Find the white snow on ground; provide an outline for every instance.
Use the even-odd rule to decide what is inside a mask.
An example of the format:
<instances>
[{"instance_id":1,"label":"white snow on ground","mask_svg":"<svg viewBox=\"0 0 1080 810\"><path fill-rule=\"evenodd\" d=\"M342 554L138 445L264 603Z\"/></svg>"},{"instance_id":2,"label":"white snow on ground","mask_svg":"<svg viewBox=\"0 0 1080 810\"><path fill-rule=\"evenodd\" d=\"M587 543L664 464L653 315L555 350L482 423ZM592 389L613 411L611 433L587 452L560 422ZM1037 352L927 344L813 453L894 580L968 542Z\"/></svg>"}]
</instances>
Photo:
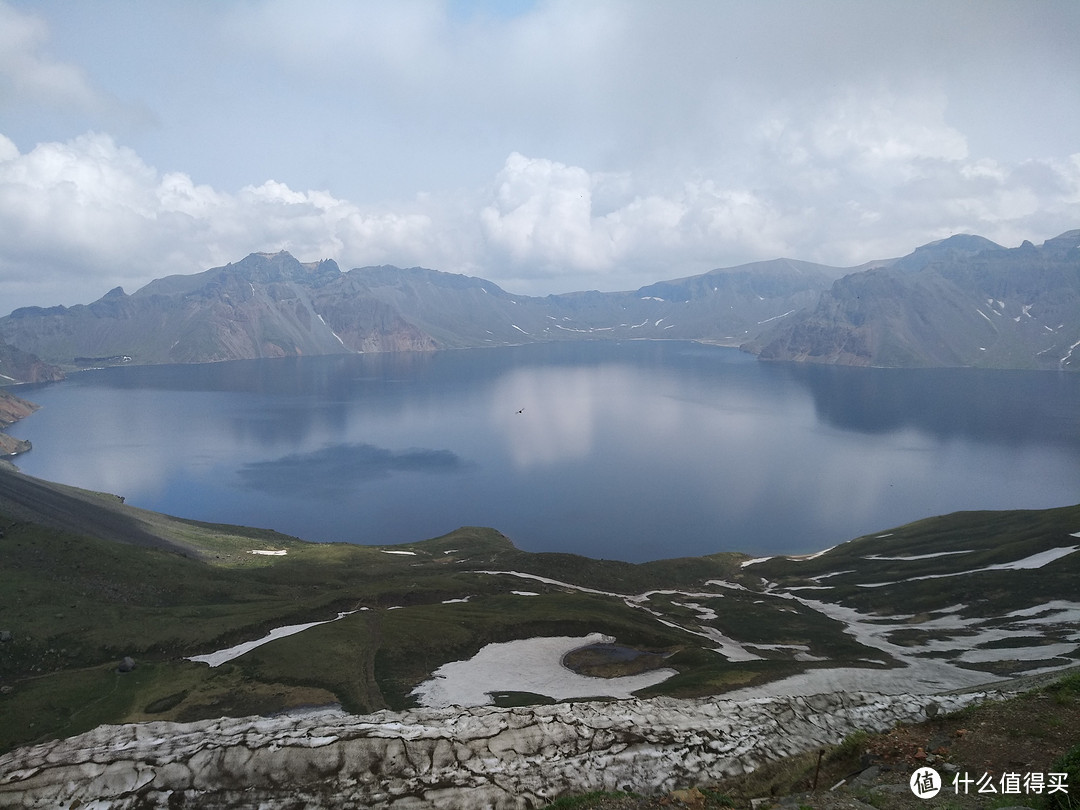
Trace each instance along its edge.
<instances>
[{"instance_id":1,"label":"white snow on ground","mask_svg":"<svg viewBox=\"0 0 1080 810\"><path fill-rule=\"evenodd\" d=\"M793 660L802 662L825 661L830 659L824 657L816 656L809 653L810 647L806 645L774 643L770 644L762 643L751 643L747 642L745 646L763 650L775 651L788 650L793 650Z\"/></svg>"},{"instance_id":2,"label":"white snow on ground","mask_svg":"<svg viewBox=\"0 0 1080 810\"><path fill-rule=\"evenodd\" d=\"M1070 361L1073 353L1076 348L1080 345L1080 341L1078 341L1071 345L1066 355L1060 359L1059 364L1064 364Z\"/></svg>"},{"instance_id":3,"label":"white snow on ground","mask_svg":"<svg viewBox=\"0 0 1080 810\"><path fill-rule=\"evenodd\" d=\"M1027 570L1041 568L1050 563L1075 552L1080 546L1052 548L1025 558L1007 563L996 564L972 570L947 573L918 576L891 582L871 583L860 583L857 587L873 588L913 581L944 578L998 570Z\"/></svg>"},{"instance_id":4,"label":"white snow on ground","mask_svg":"<svg viewBox=\"0 0 1080 810\"><path fill-rule=\"evenodd\" d=\"M702 621L709 621L714 620L718 617L715 610L696 603L681 603L672 601L672 605L687 608L697 613Z\"/></svg>"},{"instance_id":5,"label":"white snow on ground","mask_svg":"<svg viewBox=\"0 0 1080 810\"><path fill-rule=\"evenodd\" d=\"M433 707L489 705L492 701L491 692L520 691L536 693L556 699L599 697L630 698L633 692L659 683L677 673L672 669L660 669L637 675L614 678L599 678L580 675L571 671L561 663L564 654L583 646L614 641L611 637L595 633L584 637L557 637L535 638L486 645L470 660L447 663L435 671L433 678L417 686L412 692L422 706Z\"/></svg>"},{"instance_id":6,"label":"white snow on ground","mask_svg":"<svg viewBox=\"0 0 1080 810\"><path fill-rule=\"evenodd\" d=\"M204 655L190 657L186 660L205 663L211 667L215 667L234 659L258 647L280 638L286 637L303 631L315 626L336 621L357 611L338 613L336 619L281 627L273 630L266 636L258 640L246 642L227 649Z\"/></svg>"},{"instance_id":7,"label":"white snow on ground","mask_svg":"<svg viewBox=\"0 0 1080 810\"><path fill-rule=\"evenodd\" d=\"M730 662L741 662L757 660L763 660L763 657L749 651L739 642L725 635L715 628L705 626L701 626L695 635L699 635L710 640L716 645L713 649L720 654L725 656ZM687 630L676 624L661 620L661 623L673 628Z\"/></svg>"},{"instance_id":8,"label":"white snow on ground","mask_svg":"<svg viewBox=\"0 0 1080 810\"><path fill-rule=\"evenodd\" d=\"M960 648L965 648L971 652L985 653L987 657L981 660L1007 660L1011 651L1005 649L1001 655L996 654L1003 651L991 648L979 649L989 644L1012 639L1031 638L1034 632L1021 624L1006 628L984 628L972 633L963 633L952 639L927 641L911 650L917 654L954 653ZM1035 655L1027 660L1035 660L1042 657L1054 657L1052 656ZM921 625L917 625L917 629L936 629ZM973 623L968 623L969 629Z\"/></svg>"},{"instance_id":9,"label":"white snow on ground","mask_svg":"<svg viewBox=\"0 0 1080 810\"><path fill-rule=\"evenodd\" d=\"M812 560L822 556L837 547L837 545L835 545L810 554L801 556L791 557L789 559L798 560Z\"/></svg>"},{"instance_id":10,"label":"white snow on ground","mask_svg":"<svg viewBox=\"0 0 1080 810\"><path fill-rule=\"evenodd\" d=\"M1006 618L1026 617L1028 624L1062 624L1067 623L1080 624L1080 603L1061 600L1052 600L1052 601L1025 609L1017 610L1006 614Z\"/></svg>"},{"instance_id":11,"label":"white snow on ground","mask_svg":"<svg viewBox=\"0 0 1080 810\"><path fill-rule=\"evenodd\" d=\"M272 556L283 556L287 555L287 550L252 550L248 553L255 555Z\"/></svg>"},{"instance_id":12,"label":"white snow on ground","mask_svg":"<svg viewBox=\"0 0 1080 810\"><path fill-rule=\"evenodd\" d=\"M345 346L344 342L340 336L332 329L328 325L324 319L319 313L315 313L320 322L330 330L332 335L334 336L343 347Z\"/></svg>"},{"instance_id":13,"label":"white snow on ground","mask_svg":"<svg viewBox=\"0 0 1080 810\"><path fill-rule=\"evenodd\" d=\"M999 570L1012 570L1035 569L1040 568L1056 560L1069 555L1080 549L1080 546L1074 546L1054 548L1014 562L992 565L976 571Z\"/></svg>"},{"instance_id":14,"label":"white snow on ground","mask_svg":"<svg viewBox=\"0 0 1080 810\"><path fill-rule=\"evenodd\" d=\"M847 570L842 570L815 576L809 578L813 581L818 581L829 578L846 574L855 573L855 569L851 569Z\"/></svg>"},{"instance_id":15,"label":"white snow on ground","mask_svg":"<svg viewBox=\"0 0 1080 810\"><path fill-rule=\"evenodd\" d=\"M976 649L965 651L957 660L969 663L978 663L998 661L1023 661L1046 660L1071 655L1080 645L1067 643L1059 643L1032 647Z\"/></svg>"},{"instance_id":16,"label":"white snow on ground","mask_svg":"<svg viewBox=\"0 0 1080 810\"><path fill-rule=\"evenodd\" d=\"M672 590L657 590L635 595L617 594L575 585L536 575L519 572L505 571L481 571L485 574L514 576L530 579L573 590L621 599L626 605L646 610L661 624L697 636L708 639L716 645L714 649L732 661L760 660L761 657L749 651L739 642L723 634L714 628L703 626L692 629L667 620L658 612L647 607L646 604L653 595L675 595L692 598L713 599L722 598L722 594L698 592L694 593ZM718 581L708 581L709 585L719 585L746 590L740 585ZM704 611L711 612L711 609L698 605L685 605L699 612L699 616Z\"/></svg>"},{"instance_id":17,"label":"white snow on ground","mask_svg":"<svg viewBox=\"0 0 1080 810\"><path fill-rule=\"evenodd\" d=\"M991 674L963 669L945 661L918 657L914 654L921 649L902 646L888 642L884 636L898 628L893 624L884 625L848 607L813 601L792 595L785 596L846 624L848 633L861 643L889 654L906 665L898 668L885 669L869 668L849 668L814 669L770 683L725 693L725 698L739 700L756 697L815 694L840 691L874 691L891 694L945 691L993 682L1002 679Z\"/></svg>"},{"instance_id":18,"label":"white snow on ground","mask_svg":"<svg viewBox=\"0 0 1080 810\"><path fill-rule=\"evenodd\" d=\"M416 556L416 552L412 551L403 551L387 550L383 549L381 553L396 555L401 555Z\"/></svg>"},{"instance_id":19,"label":"white snow on ground","mask_svg":"<svg viewBox=\"0 0 1080 810\"><path fill-rule=\"evenodd\" d=\"M749 591L746 587L738 583L735 583L722 580L709 580L704 584L727 588L733 590Z\"/></svg>"},{"instance_id":20,"label":"white snow on ground","mask_svg":"<svg viewBox=\"0 0 1080 810\"><path fill-rule=\"evenodd\" d=\"M1063 600L1052 600L1040 605L1014 611L1002 617L1013 620L1005 627L979 627L991 618L965 619L957 615L966 606L956 605L935 612L946 615L916 623L911 615L876 616L861 614L854 609L774 591L774 595L791 599L844 623L848 633L861 643L886 653L902 664L900 668L882 669L839 668L811 670L782 680L725 694L725 698L740 699L762 696L803 695L844 690L861 690L897 694L921 691L946 691L1004 680L993 674L966 669L955 664L1013 660L1040 661L1075 655L1080 643L1058 643L994 649L979 646L1010 639L1038 637L1046 625L1075 626L1080 619L1080 603ZM953 630L961 631L953 638L930 640L915 646L898 645L888 641L889 633L906 628L928 631ZM1077 665L1074 659L1060 665L1033 668L1022 674L1050 672ZM960 649L967 650L960 658L948 660L932 656L943 653L954 653ZM1078 635L1069 638L1069 642L1080 642ZM762 645L747 645L765 649Z\"/></svg>"},{"instance_id":21,"label":"white snow on ground","mask_svg":"<svg viewBox=\"0 0 1080 810\"><path fill-rule=\"evenodd\" d=\"M545 577L526 573L509 571L485 571L476 571L477 574L513 576L536 581L543 583L581 592L614 597L623 598L622 595L607 592L582 586L576 585Z\"/></svg>"},{"instance_id":22,"label":"white snow on ground","mask_svg":"<svg viewBox=\"0 0 1080 810\"><path fill-rule=\"evenodd\" d=\"M934 611L936 617L919 622L914 615L877 616L861 614L852 608L816 601L777 589L771 582L766 589L773 598L790 599L843 623L848 633L864 644L901 663L900 667L815 669L776 682L725 694L731 700L778 695L802 695L843 690L861 690L900 694L915 691L945 691L1003 680L996 675L964 669L955 664L1005 660L1046 661L1075 655L1080 646L1080 633L1065 637L1068 642L1018 647L985 648L987 644L1039 635L1047 625L1068 629L1080 623L1080 603L1059 599L1006 614L1007 626L981 628L988 618L965 619L958 615L967 606L960 604ZM620 698L667 679L676 671L668 669L608 680L578 675L560 664L565 652L589 644L614 640L594 633L586 637L536 638L486 646L473 659L446 664L413 692L424 706L483 705L491 702L490 692L513 691L532 692L559 699L605 696ZM652 615L661 624L706 639L731 661L762 660L748 648L767 650L792 649L795 661L821 661L805 645L741 643L706 625L689 627L674 623L648 603L653 596L675 596L692 600L724 599L723 593L659 590L633 595L612 593L531 574L509 571L480 571L484 574L513 576L571 590L612 597ZM315 622L276 629L262 639L191 659L217 666L269 642L328 622ZM1020 560L944 576L992 570L1036 569L1076 551L1080 545L1047 550ZM890 643L889 634L903 628L931 631L959 630L953 639L936 639L912 646ZM715 610L695 601L672 603L695 611L702 622L716 618ZM713 579L706 585L746 591L745 586ZM1032 672L1048 672L1074 665L1070 660L1060 666L1034 667ZM958 659L944 660L938 655L967 649ZM532 591L511 591L518 596L538 596ZM416 552L382 550L386 553L412 555ZM468 599L447 599L446 603L463 602Z\"/></svg>"},{"instance_id":23,"label":"white snow on ground","mask_svg":"<svg viewBox=\"0 0 1080 810\"><path fill-rule=\"evenodd\" d=\"M932 553L919 555L899 556L870 555L863 559L885 561L912 561L928 559L940 557L966 554L973 553L973 550L963 550L959 551L952 551Z\"/></svg>"},{"instance_id":24,"label":"white snow on ground","mask_svg":"<svg viewBox=\"0 0 1080 810\"><path fill-rule=\"evenodd\" d=\"M787 316L797 311L793 309L780 315L774 316L765 320L758 322L758 326Z\"/></svg>"},{"instance_id":25,"label":"white snow on ground","mask_svg":"<svg viewBox=\"0 0 1080 810\"><path fill-rule=\"evenodd\" d=\"M767 561L774 558L770 556L768 557L764 557L754 558L749 560L743 561L740 565L741 568L745 568L749 566Z\"/></svg>"}]
</instances>

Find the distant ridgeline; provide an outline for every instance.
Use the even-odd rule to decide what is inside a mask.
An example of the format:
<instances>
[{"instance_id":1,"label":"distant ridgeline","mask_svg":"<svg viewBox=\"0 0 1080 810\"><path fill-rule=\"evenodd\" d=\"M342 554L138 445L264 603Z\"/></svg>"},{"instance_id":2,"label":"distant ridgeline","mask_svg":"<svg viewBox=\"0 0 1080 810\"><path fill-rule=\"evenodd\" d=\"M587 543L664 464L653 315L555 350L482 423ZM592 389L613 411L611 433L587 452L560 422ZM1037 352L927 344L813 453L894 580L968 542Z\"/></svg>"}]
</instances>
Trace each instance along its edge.
<instances>
[{"instance_id":1,"label":"distant ridgeline","mask_svg":"<svg viewBox=\"0 0 1080 810\"><path fill-rule=\"evenodd\" d=\"M0 383L55 378L60 369L102 364L190 363L279 356L494 346L543 341L595 339L685 339L742 347L765 359L866 366L925 367L966 366L1037 369L1070 369L1080 340L1080 229L1036 245L1029 242L1010 250L978 236L959 235L918 248L907 256L850 269L785 259L755 263L653 284L631 292L581 292L539 297L513 295L486 280L420 268L368 267L342 272L333 260L303 264L288 253L255 253L236 263L195 274L159 278L129 296L119 287L90 305L21 308L0 320Z\"/></svg>"}]
</instances>

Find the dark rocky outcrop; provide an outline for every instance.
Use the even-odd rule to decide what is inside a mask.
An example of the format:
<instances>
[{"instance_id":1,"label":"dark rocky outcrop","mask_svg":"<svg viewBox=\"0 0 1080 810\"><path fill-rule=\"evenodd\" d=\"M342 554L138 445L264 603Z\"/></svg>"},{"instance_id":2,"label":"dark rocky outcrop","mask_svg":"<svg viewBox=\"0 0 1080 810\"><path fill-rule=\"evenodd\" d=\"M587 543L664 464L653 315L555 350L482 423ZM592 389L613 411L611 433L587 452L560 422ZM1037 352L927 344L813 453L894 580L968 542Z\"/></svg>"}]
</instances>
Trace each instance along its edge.
<instances>
[{"instance_id":1,"label":"dark rocky outcrop","mask_svg":"<svg viewBox=\"0 0 1080 810\"><path fill-rule=\"evenodd\" d=\"M55 381L63 378L63 372L57 367L43 361L38 357L0 340L0 386L16 383L30 383Z\"/></svg>"}]
</instances>

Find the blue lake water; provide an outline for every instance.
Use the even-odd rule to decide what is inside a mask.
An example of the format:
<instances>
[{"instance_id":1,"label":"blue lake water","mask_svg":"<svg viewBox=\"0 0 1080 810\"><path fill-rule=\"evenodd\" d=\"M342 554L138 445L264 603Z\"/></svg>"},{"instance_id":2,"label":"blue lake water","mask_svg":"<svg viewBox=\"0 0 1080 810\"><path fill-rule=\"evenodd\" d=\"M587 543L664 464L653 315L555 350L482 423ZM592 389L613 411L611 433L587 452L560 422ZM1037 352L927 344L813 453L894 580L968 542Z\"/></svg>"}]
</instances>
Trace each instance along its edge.
<instances>
[{"instance_id":1,"label":"blue lake water","mask_svg":"<svg viewBox=\"0 0 1080 810\"><path fill-rule=\"evenodd\" d=\"M44 407L8 430L35 447L15 461L26 474L126 496L127 503L184 517L270 528L312 540L379 544L418 541L467 525L494 526L527 551L563 551L633 561L738 550L754 554L803 553L931 515L966 509L1042 508L1080 502L1080 375L1018 371L860 369L761 363L736 350L686 342L643 342L558 344L442 352L273 359L192 366L127 367L77 373L60 383L19 387L18 393Z\"/></svg>"}]
</instances>

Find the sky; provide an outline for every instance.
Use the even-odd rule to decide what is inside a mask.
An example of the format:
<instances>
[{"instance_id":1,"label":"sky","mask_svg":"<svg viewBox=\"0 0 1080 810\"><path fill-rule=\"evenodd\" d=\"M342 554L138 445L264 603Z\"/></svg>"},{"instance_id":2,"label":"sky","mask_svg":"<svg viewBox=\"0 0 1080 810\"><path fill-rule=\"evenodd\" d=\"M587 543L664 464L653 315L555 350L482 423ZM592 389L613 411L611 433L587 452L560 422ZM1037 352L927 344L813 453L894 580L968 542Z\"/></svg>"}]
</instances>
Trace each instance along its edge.
<instances>
[{"instance_id":1,"label":"sky","mask_svg":"<svg viewBox=\"0 0 1080 810\"><path fill-rule=\"evenodd\" d=\"M781 256L846 267L898 255L956 233L975 233L1010 247L1080 227L1080 4L1072 0L471 0L221 0L217 2L0 0L0 315L20 306L89 303L119 285L130 293L155 277L216 267L258 251L288 250L303 262L333 257L343 269L376 264L417 265L486 278L517 294L634 289L648 283Z\"/></svg>"}]
</instances>

